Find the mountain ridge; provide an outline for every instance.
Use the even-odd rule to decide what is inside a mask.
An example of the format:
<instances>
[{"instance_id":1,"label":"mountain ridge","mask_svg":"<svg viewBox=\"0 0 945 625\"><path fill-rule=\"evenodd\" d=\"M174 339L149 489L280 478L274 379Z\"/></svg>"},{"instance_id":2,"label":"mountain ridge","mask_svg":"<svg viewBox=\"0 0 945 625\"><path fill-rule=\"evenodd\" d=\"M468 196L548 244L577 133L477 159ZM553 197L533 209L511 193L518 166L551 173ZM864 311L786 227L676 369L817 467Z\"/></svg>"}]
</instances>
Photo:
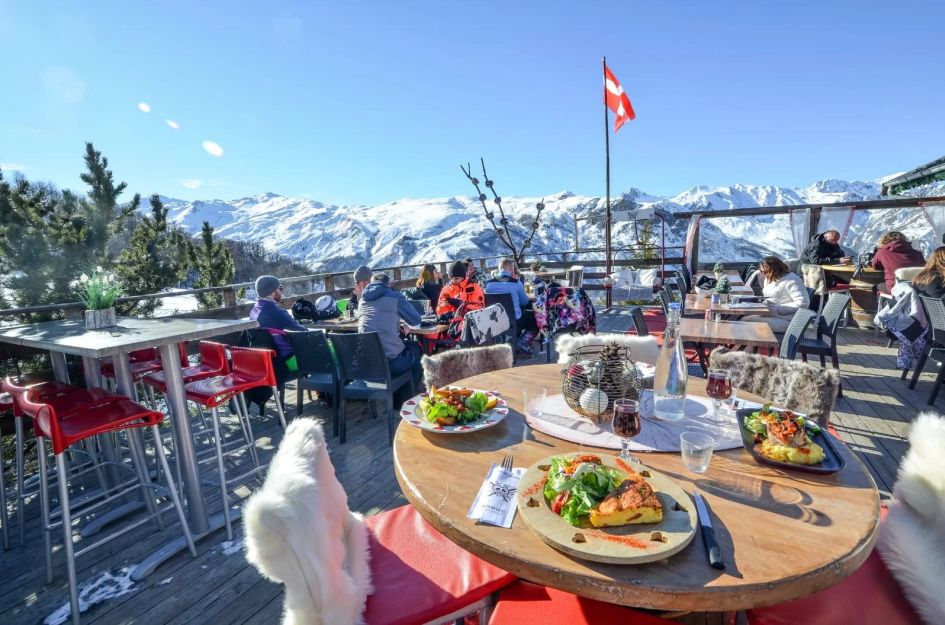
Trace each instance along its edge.
<instances>
[{"instance_id":1,"label":"mountain ridge","mask_svg":"<svg viewBox=\"0 0 945 625\"><path fill-rule=\"evenodd\" d=\"M375 266L405 265L473 256L493 256L507 253L484 217L478 197L469 195L429 198L400 198L377 205L333 205L306 198L294 198L270 192L229 200L220 199L188 201L162 196L170 222L195 235L207 220L219 237L260 242L267 248L311 265L314 271L343 271L363 263ZM698 210L718 212L736 208L855 202L879 198L881 182L823 179L805 187L780 187L773 185L694 186L673 196L657 196L633 187L612 198L614 206L658 207L669 213ZM578 219L581 249L603 247L604 197L583 196L564 190L541 197L504 196L501 203L517 241L525 237L536 212L535 205L542 200L546 206L531 254L575 249L575 223ZM762 254L796 257L786 214L748 218L722 217L703 221L699 260L756 260ZM887 211L857 211L846 244L857 250L886 229L901 229L927 251L932 248L931 229L920 212L913 209L891 209ZM617 251L636 241L632 222L614 223L613 238ZM667 228L667 246L682 246L688 220L677 220ZM945 195L945 182L910 190L910 196ZM680 255L678 249L668 251L668 256ZM489 199L489 211L499 212Z\"/></svg>"}]
</instances>

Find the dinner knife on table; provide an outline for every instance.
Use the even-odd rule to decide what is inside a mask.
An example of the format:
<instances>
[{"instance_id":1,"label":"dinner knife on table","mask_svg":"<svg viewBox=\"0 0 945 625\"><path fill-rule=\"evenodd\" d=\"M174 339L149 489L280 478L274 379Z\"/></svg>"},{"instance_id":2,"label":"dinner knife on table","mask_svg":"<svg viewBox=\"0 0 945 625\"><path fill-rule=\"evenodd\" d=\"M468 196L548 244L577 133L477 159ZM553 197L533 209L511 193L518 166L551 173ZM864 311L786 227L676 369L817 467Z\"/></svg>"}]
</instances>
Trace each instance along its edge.
<instances>
[{"instance_id":1,"label":"dinner knife on table","mask_svg":"<svg viewBox=\"0 0 945 625\"><path fill-rule=\"evenodd\" d=\"M725 570L725 564L722 558L720 548L716 540L714 531L709 513L704 499L699 492L693 493L702 536L706 549L709 563L711 567L720 570Z\"/></svg>"}]
</instances>

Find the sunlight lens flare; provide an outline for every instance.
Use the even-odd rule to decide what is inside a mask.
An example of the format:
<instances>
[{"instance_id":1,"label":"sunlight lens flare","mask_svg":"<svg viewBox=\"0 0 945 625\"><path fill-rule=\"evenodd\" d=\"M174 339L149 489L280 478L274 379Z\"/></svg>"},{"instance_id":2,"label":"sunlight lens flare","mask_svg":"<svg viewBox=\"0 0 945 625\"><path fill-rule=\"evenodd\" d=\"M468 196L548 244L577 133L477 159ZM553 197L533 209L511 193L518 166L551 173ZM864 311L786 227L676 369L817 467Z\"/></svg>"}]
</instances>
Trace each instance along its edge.
<instances>
[{"instance_id":1,"label":"sunlight lens flare","mask_svg":"<svg viewBox=\"0 0 945 625\"><path fill-rule=\"evenodd\" d=\"M172 120L166 120L166 123L171 129L178 130L180 129L180 126L176 121Z\"/></svg>"},{"instance_id":2,"label":"sunlight lens flare","mask_svg":"<svg viewBox=\"0 0 945 625\"><path fill-rule=\"evenodd\" d=\"M137 106L138 109L142 112L146 113L150 113L151 109L150 105L144 102L139 102Z\"/></svg>"},{"instance_id":3,"label":"sunlight lens flare","mask_svg":"<svg viewBox=\"0 0 945 625\"><path fill-rule=\"evenodd\" d=\"M220 157L224 154L224 150L220 145L212 141L206 140L201 144L206 152L213 156Z\"/></svg>"}]
</instances>

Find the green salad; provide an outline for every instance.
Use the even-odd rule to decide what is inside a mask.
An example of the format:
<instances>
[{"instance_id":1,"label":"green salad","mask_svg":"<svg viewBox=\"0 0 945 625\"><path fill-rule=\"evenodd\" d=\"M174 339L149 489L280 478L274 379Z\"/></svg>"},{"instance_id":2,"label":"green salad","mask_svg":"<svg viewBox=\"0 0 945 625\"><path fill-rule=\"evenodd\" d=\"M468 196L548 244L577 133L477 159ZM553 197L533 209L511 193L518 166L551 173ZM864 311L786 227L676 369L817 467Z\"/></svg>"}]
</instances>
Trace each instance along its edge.
<instances>
[{"instance_id":1,"label":"green salad","mask_svg":"<svg viewBox=\"0 0 945 625\"><path fill-rule=\"evenodd\" d=\"M483 392L460 388L433 388L428 395L420 401L420 410L425 420L442 425L464 425L479 418L488 410L496 406L499 398L491 398Z\"/></svg>"},{"instance_id":2,"label":"green salad","mask_svg":"<svg viewBox=\"0 0 945 625\"><path fill-rule=\"evenodd\" d=\"M754 434L763 438L767 436L767 422L773 419L779 422L787 418L794 419L799 427L808 429L815 434L821 431L819 425L814 421L792 411L773 409L770 404L764 404L762 408L748 416L744 420L745 428Z\"/></svg>"},{"instance_id":3,"label":"green salad","mask_svg":"<svg viewBox=\"0 0 945 625\"><path fill-rule=\"evenodd\" d=\"M579 455L573 458L558 456L552 457L544 489L544 495L551 505L552 511L574 526L580 526L592 509L621 483L627 477L622 472L602 465L599 457L588 455Z\"/></svg>"}]
</instances>

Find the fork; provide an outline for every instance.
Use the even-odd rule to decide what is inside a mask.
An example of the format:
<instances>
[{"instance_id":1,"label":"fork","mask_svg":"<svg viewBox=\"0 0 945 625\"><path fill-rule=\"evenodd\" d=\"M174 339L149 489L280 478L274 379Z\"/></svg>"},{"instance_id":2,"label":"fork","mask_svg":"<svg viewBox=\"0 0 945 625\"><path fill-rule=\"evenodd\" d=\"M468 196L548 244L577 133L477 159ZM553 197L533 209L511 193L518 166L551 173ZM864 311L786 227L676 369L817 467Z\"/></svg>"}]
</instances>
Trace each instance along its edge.
<instances>
[{"instance_id":1,"label":"fork","mask_svg":"<svg viewBox=\"0 0 945 625\"><path fill-rule=\"evenodd\" d=\"M513 467L513 456L510 454L506 454L503 459L501 464L502 468L506 469L507 471L511 471Z\"/></svg>"}]
</instances>

